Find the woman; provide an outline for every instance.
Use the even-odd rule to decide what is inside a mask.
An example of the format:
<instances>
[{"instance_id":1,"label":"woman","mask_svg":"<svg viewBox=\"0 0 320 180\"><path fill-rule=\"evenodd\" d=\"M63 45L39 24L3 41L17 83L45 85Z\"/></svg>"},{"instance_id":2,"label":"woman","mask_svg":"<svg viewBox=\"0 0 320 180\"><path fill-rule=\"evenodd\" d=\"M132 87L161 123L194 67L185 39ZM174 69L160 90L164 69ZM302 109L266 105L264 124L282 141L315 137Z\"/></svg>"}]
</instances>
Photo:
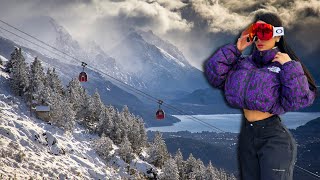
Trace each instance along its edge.
<instances>
[{"instance_id":1,"label":"woman","mask_svg":"<svg viewBox=\"0 0 320 180\"><path fill-rule=\"evenodd\" d=\"M222 47L207 61L205 70L208 80L213 86L224 90L225 96L227 101L231 106L243 109L243 122L239 136L238 152L239 156L240 175L242 180L288 180L292 179L297 149L295 141L292 135L288 130L281 122L279 115L289 111L297 110L311 105L315 98L317 90L315 83L307 69L302 64L294 52L290 49L285 40L281 21L277 15L270 13L258 14L254 22L248 29L243 32L235 45L229 44ZM252 44L254 44L253 50L251 55L246 57L242 56L242 51Z\"/></svg>"}]
</instances>

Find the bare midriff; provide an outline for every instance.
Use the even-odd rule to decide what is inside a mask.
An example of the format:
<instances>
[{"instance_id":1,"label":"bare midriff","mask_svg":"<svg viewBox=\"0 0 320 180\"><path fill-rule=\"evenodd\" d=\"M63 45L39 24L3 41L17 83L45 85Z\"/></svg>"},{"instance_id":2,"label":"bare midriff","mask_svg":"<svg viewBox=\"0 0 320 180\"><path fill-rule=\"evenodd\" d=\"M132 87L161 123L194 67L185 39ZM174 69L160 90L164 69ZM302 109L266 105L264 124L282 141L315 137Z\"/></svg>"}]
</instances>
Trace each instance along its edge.
<instances>
[{"instance_id":1,"label":"bare midriff","mask_svg":"<svg viewBox=\"0 0 320 180\"><path fill-rule=\"evenodd\" d=\"M252 122L262 120L269 117L273 115L274 114L272 114L268 112L263 112L255 110L253 110L243 109L245 118L249 121Z\"/></svg>"}]
</instances>

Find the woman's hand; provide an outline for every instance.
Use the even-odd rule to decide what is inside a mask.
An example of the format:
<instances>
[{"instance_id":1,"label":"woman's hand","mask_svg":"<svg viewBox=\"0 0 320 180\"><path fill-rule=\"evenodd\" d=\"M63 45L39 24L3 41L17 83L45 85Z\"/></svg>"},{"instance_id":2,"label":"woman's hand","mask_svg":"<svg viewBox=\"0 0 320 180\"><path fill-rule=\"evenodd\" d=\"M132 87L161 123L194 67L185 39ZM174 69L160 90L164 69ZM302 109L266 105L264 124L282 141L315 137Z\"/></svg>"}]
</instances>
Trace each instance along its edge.
<instances>
[{"instance_id":1,"label":"woman's hand","mask_svg":"<svg viewBox=\"0 0 320 180\"><path fill-rule=\"evenodd\" d=\"M288 54L284 53L278 52L275 56L273 60L272 61L272 62L276 62L276 61L280 63L282 65L287 62L291 61L291 59Z\"/></svg>"},{"instance_id":2,"label":"woman's hand","mask_svg":"<svg viewBox=\"0 0 320 180\"><path fill-rule=\"evenodd\" d=\"M251 45L253 42L254 41L247 42L247 38L249 37L249 34L243 35L243 32L240 38L238 38L237 45L238 50L242 53L244 49Z\"/></svg>"}]
</instances>

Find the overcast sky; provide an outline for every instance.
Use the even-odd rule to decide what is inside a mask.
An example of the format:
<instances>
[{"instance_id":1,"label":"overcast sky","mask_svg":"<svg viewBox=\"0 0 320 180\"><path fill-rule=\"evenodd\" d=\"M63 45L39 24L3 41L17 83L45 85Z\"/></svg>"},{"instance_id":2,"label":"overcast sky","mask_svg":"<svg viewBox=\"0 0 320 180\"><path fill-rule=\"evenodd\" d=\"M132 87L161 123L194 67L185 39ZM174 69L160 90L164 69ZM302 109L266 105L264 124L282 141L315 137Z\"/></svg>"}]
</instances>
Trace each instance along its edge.
<instances>
[{"instance_id":1,"label":"overcast sky","mask_svg":"<svg viewBox=\"0 0 320 180\"><path fill-rule=\"evenodd\" d=\"M193 65L200 69L203 62L213 51L217 47L227 43L233 42L241 31L251 22L255 13L261 11L271 11L277 13L283 19L286 32L293 31L294 43L299 43L310 52L319 49L320 43L318 36L320 32L320 0L314 0L305 1L301 0L277 0L261 1L243 0L241 1L235 0L128 0L0 0L0 19L8 22L42 38L49 38L51 32L44 31L41 27L42 17L49 16L53 18L60 24L65 27L70 34L82 44L84 44L89 41L95 41L106 50L112 48L114 44L120 41L126 34L131 27L146 30L151 30L157 35L177 46L182 51L189 61Z\"/></svg>"}]
</instances>

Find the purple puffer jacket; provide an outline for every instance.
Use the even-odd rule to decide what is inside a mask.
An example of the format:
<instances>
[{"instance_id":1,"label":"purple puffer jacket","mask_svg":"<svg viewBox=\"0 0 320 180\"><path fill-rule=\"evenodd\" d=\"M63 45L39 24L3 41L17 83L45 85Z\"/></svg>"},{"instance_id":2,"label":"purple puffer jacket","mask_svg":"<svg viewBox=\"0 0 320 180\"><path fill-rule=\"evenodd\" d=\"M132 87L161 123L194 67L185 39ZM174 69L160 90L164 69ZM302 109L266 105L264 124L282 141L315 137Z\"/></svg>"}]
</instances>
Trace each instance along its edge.
<instances>
[{"instance_id":1,"label":"purple puffer jacket","mask_svg":"<svg viewBox=\"0 0 320 180\"><path fill-rule=\"evenodd\" d=\"M205 72L209 81L213 86L224 90L226 99L231 106L238 108L243 108L251 110L258 110L264 112L268 112L272 114L282 114L288 111L292 111L309 106L312 104L315 98L315 92L309 89L309 85L301 65L300 62L292 60L282 65L278 62L272 62L276 53L280 51L276 48L264 51L254 51L249 57L242 57L240 52L235 45L228 44L222 47L207 61Z\"/></svg>"}]
</instances>

